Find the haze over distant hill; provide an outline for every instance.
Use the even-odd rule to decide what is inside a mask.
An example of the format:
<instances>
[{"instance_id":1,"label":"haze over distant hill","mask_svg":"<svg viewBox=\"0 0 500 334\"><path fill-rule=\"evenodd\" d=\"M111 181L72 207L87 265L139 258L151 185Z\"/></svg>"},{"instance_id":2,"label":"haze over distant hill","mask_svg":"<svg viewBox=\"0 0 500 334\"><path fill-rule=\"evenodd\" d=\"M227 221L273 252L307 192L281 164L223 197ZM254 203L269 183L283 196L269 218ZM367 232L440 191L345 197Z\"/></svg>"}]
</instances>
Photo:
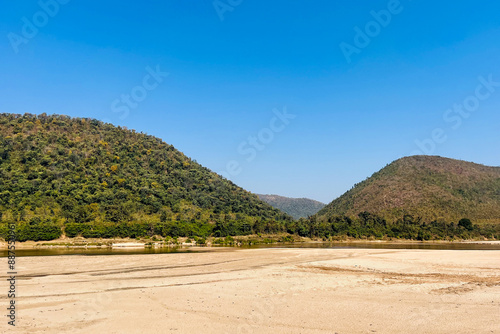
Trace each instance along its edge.
<instances>
[{"instance_id":1,"label":"haze over distant hill","mask_svg":"<svg viewBox=\"0 0 500 334\"><path fill-rule=\"evenodd\" d=\"M500 223L500 167L490 167L469 162L434 156L413 156L397 160L387 166L364 181L356 185L350 190L329 204L318 213L317 217L324 219L334 215L342 215L355 216L360 212L365 211L379 215L389 220L401 218L405 213L420 217L427 222L441 218L447 221L457 221L465 217L477 222L487 222Z\"/></svg>"},{"instance_id":2,"label":"haze over distant hill","mask_svg":"<svg viewBox=\"0 0 500 334\"><path fill-rule=\"evenodd\" d=\"M316 213L323 208L325 204L315 200L304 198L292 198L275 195L266 195L258 194L257 196L262 200L274 207L290 215L296 219L302 218L306 218Z\"/></svg>"}]
</instances>

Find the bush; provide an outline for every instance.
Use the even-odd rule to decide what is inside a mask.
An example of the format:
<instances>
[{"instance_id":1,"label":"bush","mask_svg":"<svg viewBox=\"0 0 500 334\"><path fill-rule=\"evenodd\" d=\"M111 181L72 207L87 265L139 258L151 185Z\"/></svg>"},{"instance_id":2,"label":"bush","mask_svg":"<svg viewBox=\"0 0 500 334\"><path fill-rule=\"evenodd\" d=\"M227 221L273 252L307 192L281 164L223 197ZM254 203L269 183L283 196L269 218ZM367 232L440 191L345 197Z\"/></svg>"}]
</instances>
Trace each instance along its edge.
<instances>
[{"instance_id":1,"label":"bush","mask_svg":"<svg viewBox=\"0 0 500 334\"><path fill-rule=\"evenodd\" d=\"M463 227L465 229L469 231L472 231L473 229L473 225L470 219L466 218L464 218L460 220L458 224L459 227Z\"/></svg>"},{"instance_id":2,"label":"bush","mask_svg":"<svg viewBox=\"0 0 500 334\"><path fill-rule=\"evenodd\" d=\"M29 223L23 222L17 222L15 230L16 236L16 241L22 242L30 240L33 241L46 241L53 240L58 238L62 235L62 231L60 226L50 221L42 221L39 219L32 219ZM0 229L0 237L7 239L9 233L8 222L2 222Z\"/></svg>"}]
</instances>

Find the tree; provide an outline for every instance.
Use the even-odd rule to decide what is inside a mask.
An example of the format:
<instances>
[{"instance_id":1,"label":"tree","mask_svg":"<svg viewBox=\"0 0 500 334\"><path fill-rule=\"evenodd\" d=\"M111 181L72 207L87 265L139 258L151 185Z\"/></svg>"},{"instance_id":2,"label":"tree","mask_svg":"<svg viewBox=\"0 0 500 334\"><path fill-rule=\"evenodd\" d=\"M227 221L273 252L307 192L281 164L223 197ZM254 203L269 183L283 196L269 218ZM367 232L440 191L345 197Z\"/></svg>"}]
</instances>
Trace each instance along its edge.
<instances>
[{"instance_id":1,"label":"tree","mask_svg":"<svg viewBox=\"0 0 500 334\"><path fill-rule=\"evenodd\" d=\"M464 218L459 221L458 226L462 227L467 230L470 231L474 230L473 229L473 225L470 219L466 218Z\"/></svg>"}]
</instances>

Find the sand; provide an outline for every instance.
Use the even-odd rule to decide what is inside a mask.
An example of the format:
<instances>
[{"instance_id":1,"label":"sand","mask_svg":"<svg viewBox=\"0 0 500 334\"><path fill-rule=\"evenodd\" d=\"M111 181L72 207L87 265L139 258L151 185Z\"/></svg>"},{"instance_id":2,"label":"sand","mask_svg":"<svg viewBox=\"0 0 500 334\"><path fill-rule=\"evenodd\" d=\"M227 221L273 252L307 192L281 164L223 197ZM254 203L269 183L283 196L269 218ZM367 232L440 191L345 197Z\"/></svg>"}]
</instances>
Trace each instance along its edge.
<instances>
[{"instance_id":1,"label":"sand","mask_svg":"<svg viewBox=\"0 0 500 334\"><path fill-rule=\"evenodd\" d=\"M25 257L17 258L18 271L17 326L13 331L4 316L0 326L0 332L35 333L500 333L500 251L393 250L382 249L225 249L195 253L140 255ZM3 273L0 300L3 311L8 303L6 277ZM1 268L7 268L6 258L1 258Z\"/></svg>"}]
</instances>

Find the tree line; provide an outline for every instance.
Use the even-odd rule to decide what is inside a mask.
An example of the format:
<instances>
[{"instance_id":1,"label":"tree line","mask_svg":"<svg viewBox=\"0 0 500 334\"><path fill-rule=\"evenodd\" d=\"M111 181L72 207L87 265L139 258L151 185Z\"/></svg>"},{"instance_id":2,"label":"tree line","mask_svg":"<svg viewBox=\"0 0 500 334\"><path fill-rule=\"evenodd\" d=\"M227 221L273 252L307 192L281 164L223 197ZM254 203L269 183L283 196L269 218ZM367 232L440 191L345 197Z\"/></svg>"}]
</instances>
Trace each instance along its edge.
<instances>
[{"instance_id":1,"label":"tree line","mask_svg":"<svg viewBox=\"0 0 500 334\"><path fill-rule=\"evenodd\" d=\"M17 241L31 240L36 241L57 239L63 234L68 237L103 238L137 238L158 236L163 237L219 237L253 235L259 234L276 235L285 233L302 237L317 238L327 240L347 238L366 239L447 240L486 238L500 240L500 225L496 224L477 225L472 223L469 219L464 218L457 222L434 221L427 223L410 215L406 215L391 223L378 216L364 211L354 218L343 216L336 216L324 221L318 221L313 217L295 221L279 222L271 220L258 220L254 222L239 220L221 220L210 223L195 220L187 221L170 221L116 222L97 223L93 222L81 223L67 221L61 225L55 219L49 220L42 220L36 217L27 222L21 221L15 222ZM7 238L9 232L8 225L12 221L1 221L0 226L0 237Z\"/></svg>"}]
</instances>

